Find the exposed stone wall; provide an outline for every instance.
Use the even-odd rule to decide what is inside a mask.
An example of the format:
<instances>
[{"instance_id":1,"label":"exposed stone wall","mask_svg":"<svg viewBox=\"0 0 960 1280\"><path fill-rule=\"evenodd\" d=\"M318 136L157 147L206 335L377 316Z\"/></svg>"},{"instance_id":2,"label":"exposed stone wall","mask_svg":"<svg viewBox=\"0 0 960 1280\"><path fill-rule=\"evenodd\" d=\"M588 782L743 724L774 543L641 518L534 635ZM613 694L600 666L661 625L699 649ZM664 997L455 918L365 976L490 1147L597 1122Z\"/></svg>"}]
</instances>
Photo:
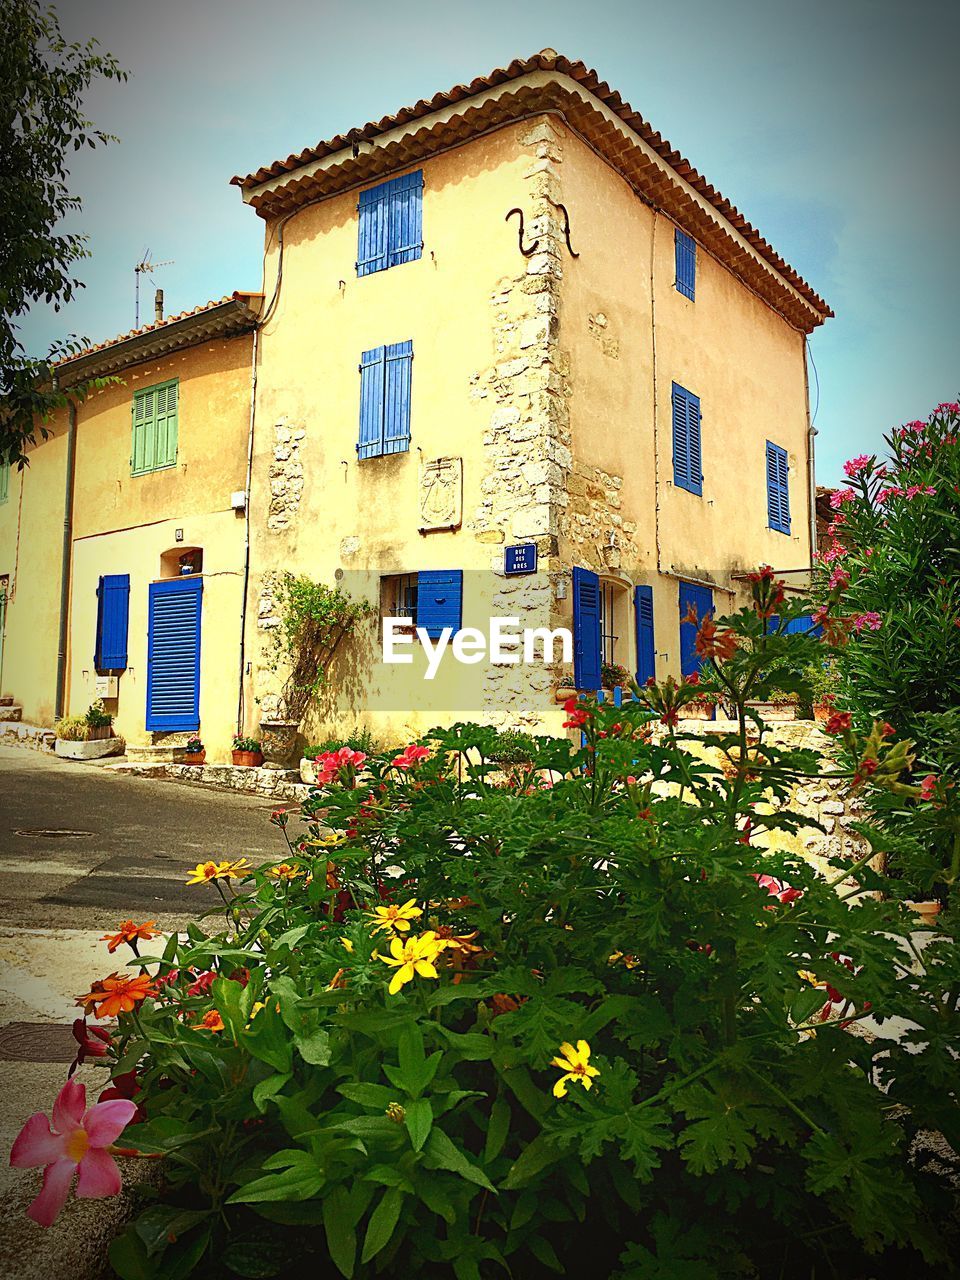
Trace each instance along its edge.
<instances>
[{"instance_id":1,"label":"exposed stone wall","mask_svg":"<svg viewBox=\"0 0 960 1280\"><path fill-rule=\"evenodd\" d=\"M470 397L490 404L490 414L483 442L485 470L480 483L481 501L467 524L479 543L491 545L491 570L499 579L490 605L494 614L519 617L523 626L557 627L560 622L555 590L559 568L558 554L559 520L572 461L568 409L568 363L560 347L560 288L564 243L562 217L556 206L561 203L562 139L555 124L543 118L521 132L518 140L530 153L524 204L524 246L537 242L536 251L527 259L518 254L518 274L500 281L491 297L494 364L471 377ZM491 669L485 692L484 718L500 726L533 727L540 724L558 674L555 668L539 663L535 667L507 665ZM507 579L503 574L503 544L512 541L533 541L537 544L541 572L534 578Z\"/></svg>"},{"instance_id":2,"label":"exposed stone wall","mask_svg":"<svg viewBox=\"0 0 960 1280\"><path fill-rule=\"evenodd\" d=\"M282 420L274 425L275 443L269 472L270 486L270 498L267 516L267 528L275 532L286 529L296 520L304 486L304 471L300 454L305 442L305 429L301 426L293 426Z\"/></svg>"},{"instance_id":3,"label":"exposed stone wall","mask_svg":"<svg viewBox=\"0 0 960 1280\"><path fill-rule=\"evenodd\" d=\"M575 459L567 479L566 506L561 519L561 533L566 543L573 547L576 560L593 564L601 572L619 570L625 559L631 569L643 558L634 540L637 529L635 521L624 521L621 510L622 502L623 476L610 474L579 459Z\"/></svg>"}]
</instances>

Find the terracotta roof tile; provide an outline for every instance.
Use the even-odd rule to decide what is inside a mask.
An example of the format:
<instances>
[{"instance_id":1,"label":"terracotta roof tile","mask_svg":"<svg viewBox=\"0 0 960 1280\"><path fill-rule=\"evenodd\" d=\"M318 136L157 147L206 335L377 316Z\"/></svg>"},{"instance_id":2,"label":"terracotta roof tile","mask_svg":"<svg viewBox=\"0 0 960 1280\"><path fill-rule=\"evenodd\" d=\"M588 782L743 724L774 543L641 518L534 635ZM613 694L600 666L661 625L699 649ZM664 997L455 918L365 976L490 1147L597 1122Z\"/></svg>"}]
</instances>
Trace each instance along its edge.
<instances>
[{"instance_id":1,"label":"terracotta roof tile","mask_svg":"<svg viewBox=\"0 0 960 1280\"><path fill-rule=\"evenodd\" d=\"M391 130L537 71L555 71L575 81L593 95L631 129L681 178L718 212L768 264L794 288L819 317L816 324L834 314L828 305L813 289L773 248L729 200L703 178L692 164L677 151L613 89L581 61L572 61L550 49L544 49L527 59L518 59L466 84L460 84L382 118L328 139L246 175L233 177L230 182L245 191L363 141L373 139Z\"/></svg>"}]
</instances>

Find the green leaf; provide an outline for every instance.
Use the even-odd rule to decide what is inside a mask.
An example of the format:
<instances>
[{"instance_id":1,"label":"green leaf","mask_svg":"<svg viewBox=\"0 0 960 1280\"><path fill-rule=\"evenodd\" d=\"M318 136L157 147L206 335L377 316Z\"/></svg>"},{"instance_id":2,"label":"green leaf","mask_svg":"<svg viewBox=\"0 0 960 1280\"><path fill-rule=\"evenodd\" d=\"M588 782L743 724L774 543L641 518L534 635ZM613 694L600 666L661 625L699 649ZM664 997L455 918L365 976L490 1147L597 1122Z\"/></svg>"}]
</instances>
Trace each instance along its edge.
<instances>
[{"instance_id":1,"label":"green leaf","mask_svg":"<svg viewBox=\"0 0 960 1280\"><path fill-rule=\"evenodd\" d=\"M349 1082L338 1086L337 1091L350 1100L379 1111L384 1112L391 1102L397 1101L396 1090L379 1084L360 1082Z\"/></svg>"},{"instance_id":2,"label":"green leaf","mask_svg":"<svg viewBox=\"0 0 960 1280\"><path fill-rule=\"evenodd\" d=\"M325 1175L309 1153L301 1151L295 1153L297 1160L281 1172L254 1179L242 1186L229 1197L227 1203L254 1203L263 1201L306 1200L316 1195L325 1182Z\"/></svg>"},{"instance_id":3,"label":"green leaf","mask_svg":"<svg viewBox=\"0 0 960 1280\"><path fill-rule=\"evenodd\" d=\"M517 1160L511 1167L502 1185L505 1190L514 1190L521 1187L550 1165L555 1163L563 1157L550 1134L541 1133L525 1148Z\"/></svg>"},{"instance_id":4,"label":"green leaf","mask_svg":"<svg viewBox=\"0 0 960 1280\"><path fill-rule=\"evenodd\" d=\"M414 1150L418 1152L423 1148L433 1124L433 1113L430 1101L426 1099L418 1099L410 1102L406 1105L404 1122L410 1137Z\"/></svg>"},{"instance_id":5,"label":"green leaf","mask_svg":"<svg viewBox=\"0 0 960 1280\"><path fill-rule=\"evenodd\" d=\"M483 1172L469 1161L466 1156L441 1129L434 1127L430 1133L425 1150L429 1167L445 1169L458 1175L466 1180L495 1193L496 1189Z\"/></svg>"},{"instance_id":6,"label":"green leaf","mask_svg":"<svg viewBox=\"0 0 960 1280\"><path fill-rule=\"evenodd\" d=\"M148 1255L147 1247L132 1225L126 1231L111 1242L108 1252L110 1264L121 1280L157 1280L158 1274Z\"/></svg>"},{"instance_id":7,"label":"green leaf","mask_svg":"<svg viewBox=\"0 0 960 1280\"><path fill-rule=\"evenodd\" d=\"M389 1243L398 1222L404 1198L402 1190L396 1188L389 1188L370 1218L364 1240L361 1262L366 1263L384 1248Z\"/></svg>"},{"instance_id":8,"label":"green leaf","mask_svg":"<svg viewBox=\"0 0 960 1280\"><path fill-rule=\"evenodd\" d=\"M152 1256L164 1250L168 1245L175 1242L199 1223L209 1216L209 1210L188 1210L166 1205L153 1205L145 1210L134 1223L134 1229L146 1247L148 1255Z\"/></svg>"},{"instance_id":9,"label":"green leaf","mask_svg":"<svg viewBox=\"0 0 960 1280\"><path fill-rule=\"evenodd\" d=\"M527 1242L528 1248L540 1262L551 1270L561 1274L565 1274L565 1269L558 1258L551 1244L542 1236L532 1234Z\"/></svg>"},{"instance_id":10,"label":"green leaf","mask_svg":"<svg viewBox=\"0 0 960 1280\"><path fill-rule=\"evenodd\" d=\"M241 1240L229 1242L223 1252L222 1259L225 1266L235 1274L253 1280L267 1280L280 1274L286 1265L284 1258L279 1256L276 1245L267 1241Z\"/></svg>"},{"instance_id":11,"label":"green leaf","mask_svg":"<svg viewBox=\"0 0 960 1280\"><path fill-rule=\"evenodd\" d=\"M511 1117L510 1105L502 1097L498 1097L492 1105L490 1117L488 1122L483 1161L486 1165L496 1158L502 1150L509 1132Z\"/></svg>"},{"instance_id":12,"label":"green leaf","mask_svg":"<svg viewBox=\"0 0 960 1280\"><path fill-rule=\"evenodd\" d=\"M294 1037L294 1041L301 1055L307 1063L311 1065L324 1067L329 1065L331 1054L330 1034L323 1028L318 1028L307 1035L298 1035Z\"/></svg>"},{"instance_id":13,"label":"green leaf","mask_svg":"<svg viewBox=\"0 0 960 1280\"><path fill-rule=\"evenodd\" d=\"M827 1001L827 994L824 990L813 987L809 987L800 991L794 998L790 1007L790 1016L796 1024L803 1024L815 1013L822 1009Z\"/></svg>"},{"instance_id":14,"label":"green leaf","mask_svg":"<svg viewBox=\"0 0 960 1280\"><path fill-rule=\"evenodd\" d=\"M474 1032L460 1033L452 1031L443 1026L438 1024L436 1028L443 1036L457 1051L460 1058L469 1061L480 1061L490 1059L496 1046L496 1041L492 1036Z\"/></svg>"},{"instance_id":15,"label":"green leaf","mask_svg":"<svg viewBox=\"0 0 960 1280\"><path fill-rule=\"evenodd\" d=\"M333 1262L346 1280L351 1280L354 1270L357 1241L355 1227L357 1222L349 1215L349 1197L345 1187L337 1187L323 1200L323 1220L329 1253Z\"/></svg>"},{"instance_id":16,"label":"green leaf","mask_svg":"<svg viewBox=\"0 0 960 1280\"><path fill-rule=\"evenodd\" d=\"M267 1102L282 1090L292 1077L290 1073L276 1073L255 1084L252 1094L252 1099L259 1112L264 1113L267 1109Z\"/></svg>"}]
</instances>

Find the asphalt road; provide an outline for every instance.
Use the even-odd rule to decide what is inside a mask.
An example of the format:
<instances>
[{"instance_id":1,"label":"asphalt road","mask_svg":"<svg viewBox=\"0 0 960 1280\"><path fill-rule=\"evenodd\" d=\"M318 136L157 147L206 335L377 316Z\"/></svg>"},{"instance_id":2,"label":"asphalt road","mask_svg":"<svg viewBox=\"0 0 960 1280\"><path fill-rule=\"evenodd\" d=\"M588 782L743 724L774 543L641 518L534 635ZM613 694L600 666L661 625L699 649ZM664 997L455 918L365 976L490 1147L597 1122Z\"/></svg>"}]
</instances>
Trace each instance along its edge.
<instances>
[{"instance_id":1,"label":"asphalt road","mask_svg":"<svg viewBox=\"0 0 960 1280\"><path fill-rule=\"evenodd\" d=\"M246 856L256 863L277 857L284 849L281 833L267 821L274 804L270 799L199 789L170 782L119 775L102 768L57 759L14 747L0 747L0 923L29 928L105 929L123 918L157 918L165 929L180 927L200 909L196 890L184 886L185 871L202 859Z\"/></svg>"}]
</instances>

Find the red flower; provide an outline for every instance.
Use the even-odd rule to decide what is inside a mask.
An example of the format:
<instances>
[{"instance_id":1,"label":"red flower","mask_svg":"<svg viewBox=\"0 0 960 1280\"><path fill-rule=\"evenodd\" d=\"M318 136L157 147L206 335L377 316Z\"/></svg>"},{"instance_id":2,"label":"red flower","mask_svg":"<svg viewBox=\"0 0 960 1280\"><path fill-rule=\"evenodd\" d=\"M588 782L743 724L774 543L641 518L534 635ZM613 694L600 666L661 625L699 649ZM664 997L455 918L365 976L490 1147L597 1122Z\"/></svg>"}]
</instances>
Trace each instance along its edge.
<instances>
[{"instance_id":1,"label":"red flower","mask_svg":"<svg viewBox=\"0 0 960 1280\"><path fill-rule=\"evenodd\" d=\"M108 1046L113 1042L109 1031L101 1027L88 1027L87 1023L85 1018L77 1018L72 1025L72 1035L79 1045L76 1057L68 1072L68 1078L73 1075L79 1066L88 1058L105 1058L108 1053Z\"/></svg>"},{"instance_id":2,"label":"red flower","mask_svg":"<svg viewBox=\"0 0 960 1280\"><path fill-rule=\"evenodd\" d=\"M925 801L930 801L933 799L937 782L937 777L931 773L923 779L920 784L920 798Z\"/></svg>"},{"instance_id":3,"label":"red flower","mask_svg":"<svg viewBox=\"0 0 960 1280\"><path fill-rule=\"evenodd\" d=\"M425 747L420 745L412 744L404 748L403 752L392 761L392 766L404 770L412 769L422 760L429 758L431 752Z\"/></svg>"},{"instance_id":4,"label":"red flower","mask_svg":"<svg viewBox=\"0 0 960 1280\"><path fill-rule=\"evenodd\" d=\"M852 720L851 713L847 712L834 712L827 721L824 727L825 732L832 735L838 735L850 729Z\"/></svg>"}]
</instances>

